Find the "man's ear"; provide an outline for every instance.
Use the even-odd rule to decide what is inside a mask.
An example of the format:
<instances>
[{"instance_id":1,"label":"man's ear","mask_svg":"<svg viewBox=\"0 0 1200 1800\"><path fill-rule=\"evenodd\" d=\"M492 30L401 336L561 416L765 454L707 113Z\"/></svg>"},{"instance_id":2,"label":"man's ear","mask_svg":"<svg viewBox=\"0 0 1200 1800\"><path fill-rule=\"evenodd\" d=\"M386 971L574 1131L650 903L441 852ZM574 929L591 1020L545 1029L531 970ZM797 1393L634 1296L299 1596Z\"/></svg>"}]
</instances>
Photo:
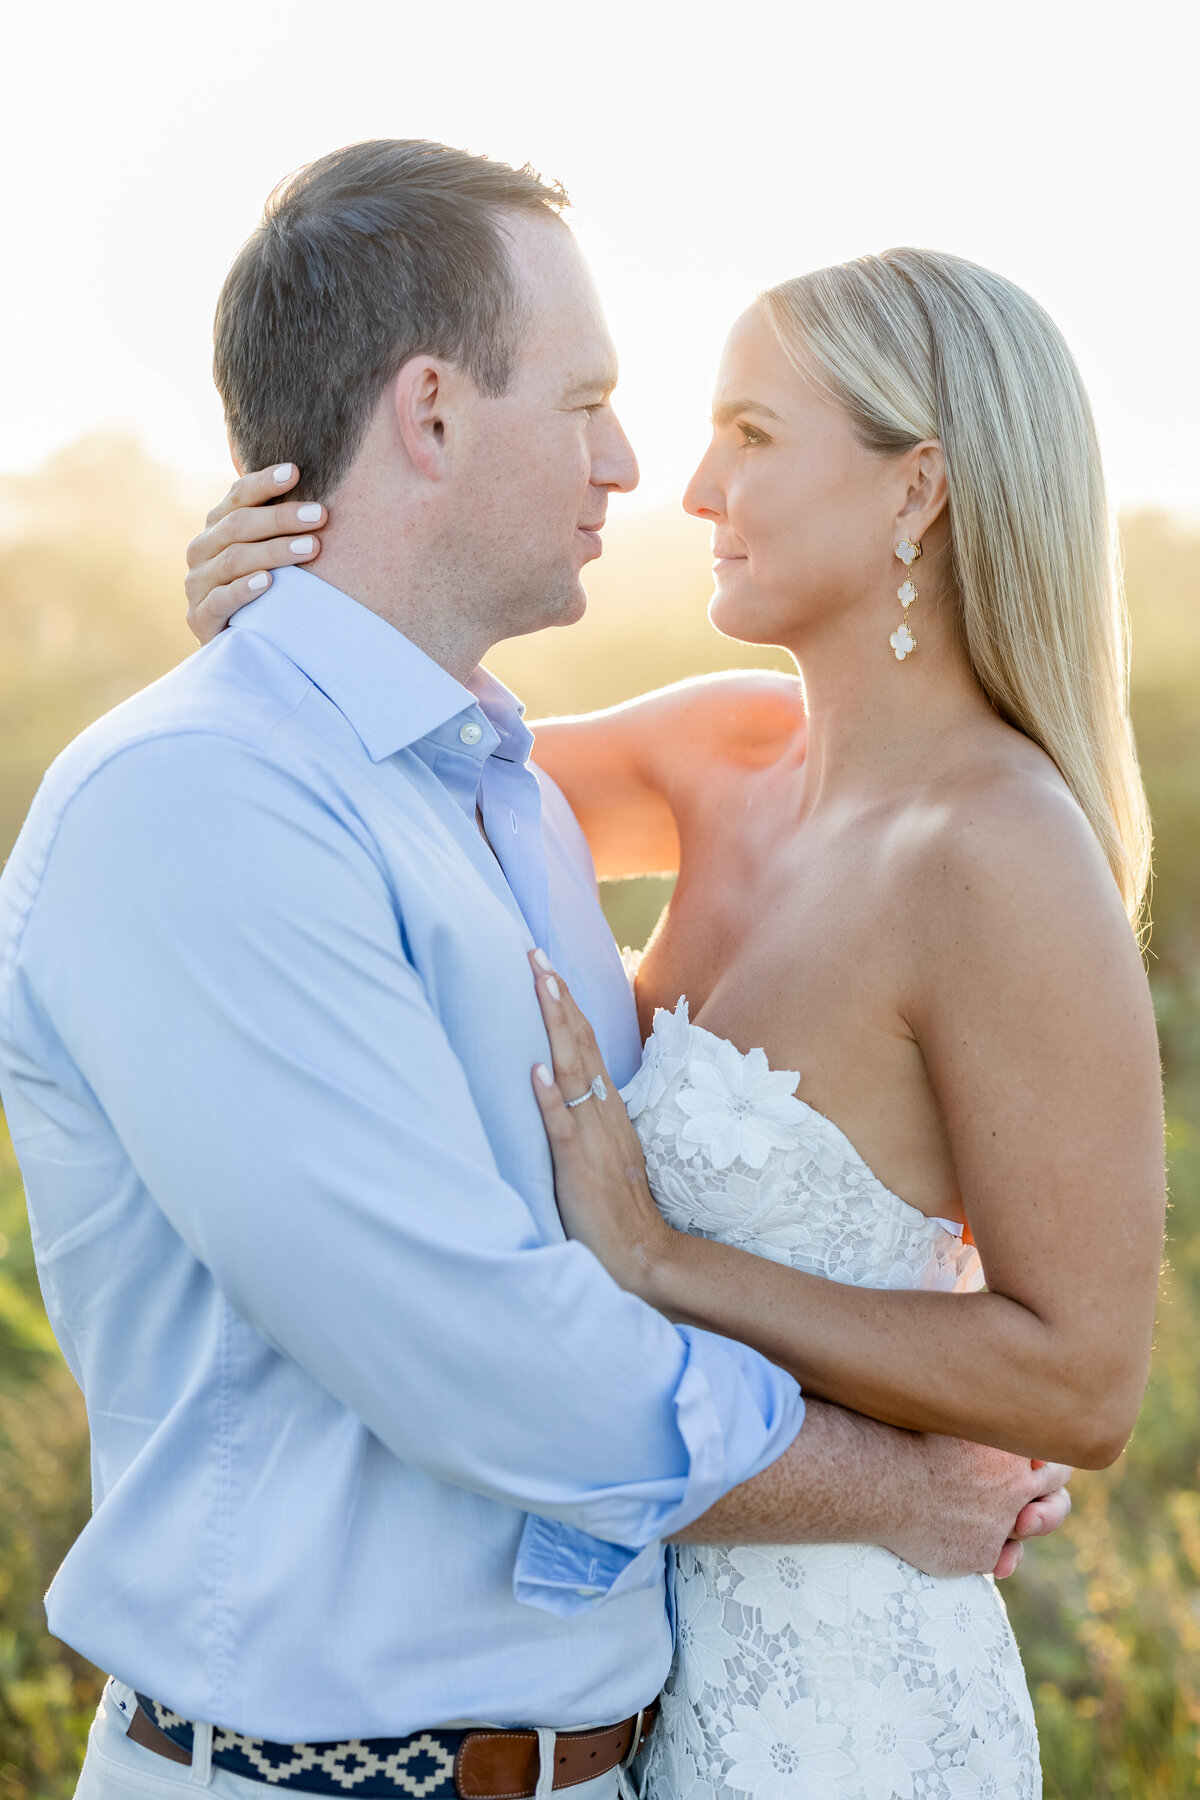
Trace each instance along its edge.
<instances>
[{"instance_id":1,"label":"man's ear","mask_svg":"<svg viewBox=\"0 0 1200 1800\"><path fill-rule=\"evenodd\" d=\"M446 364L437 358L422 355L411 358L402 367L393 382L393 407L396 424L407 455L418 472L431 480L440 480L448 470L452 373Z\"/></svg>"}]
</instances>

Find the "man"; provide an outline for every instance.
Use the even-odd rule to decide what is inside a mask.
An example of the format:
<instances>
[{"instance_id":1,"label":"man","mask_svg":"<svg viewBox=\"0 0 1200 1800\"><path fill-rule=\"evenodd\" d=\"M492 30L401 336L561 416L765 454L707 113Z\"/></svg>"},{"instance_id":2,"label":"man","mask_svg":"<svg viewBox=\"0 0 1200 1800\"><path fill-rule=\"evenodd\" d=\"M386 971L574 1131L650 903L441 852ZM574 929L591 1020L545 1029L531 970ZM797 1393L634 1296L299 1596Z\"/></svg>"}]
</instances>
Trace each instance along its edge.
<instances>
[{"instance_id":1,"label":"man","mask_svg":"<svg viewBox=\"0 0 1200 1800\"><path fill-rule=\"evenodd\" d=\"M52 1321L90 1405L96 1511L50 1589L51 1629L111 1672L78 1794L309 1793L614 1795L671 1657L662 1543L683 1534L702 1541L876 1541L941 1572L991 1567L1023 1504L1063 1479L997 1453L912 1438L801 1399L792 1380L742 1346L668 1322L617 1288L583 1247L564 1241L529 1070L547 1054L527 953L545 947L595 1025L610 1070L624 1082L639 1057L633 1011L577 827L554 788L533 775L519 707L478 666L497 639L575 620L608 495L634 486L636 463L609 404L616 361L585 265L539 178L432 144L378 142L328 156L289 183L235 263L217 313L216 371L241 466L295 454L310 494L338 494L317 577L292 568L209 649L84 733L48 775L0 887L0 1063ZM1023 1515L1023 1530L1051 1527L1066 1509L1061 1494Z\"/></svg>"}]
</instances>

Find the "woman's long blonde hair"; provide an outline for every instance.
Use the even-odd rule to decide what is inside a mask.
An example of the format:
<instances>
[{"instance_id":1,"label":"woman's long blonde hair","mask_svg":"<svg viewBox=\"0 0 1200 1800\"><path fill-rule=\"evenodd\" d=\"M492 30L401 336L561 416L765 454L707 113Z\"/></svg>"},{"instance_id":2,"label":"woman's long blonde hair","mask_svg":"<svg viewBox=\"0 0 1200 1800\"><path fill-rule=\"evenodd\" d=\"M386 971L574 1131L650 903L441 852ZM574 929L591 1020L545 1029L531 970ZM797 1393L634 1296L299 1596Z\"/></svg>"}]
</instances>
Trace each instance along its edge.
<instances>
[{"instance_id":1,"label":"woman's long blonde hair","mask_svg":"<svg viewBox=\"0 0 1200 1800\"><path fill-rule=\"evenodd\" d=\"M1051 756L1103 847L1131 921L1140 924L1149 873L1151 829L1128 717L1128 627L1093 417L1079 373L1057 327L1026 292L990 271L951 255L904 247L814 272L779 285L759 297L763 313L791 361L851 416L861 441L881 453L896 453L930 438L941 443L947 469L952 553L962 638L976 678L997 711Z\"/></svg>"}]
</instances>

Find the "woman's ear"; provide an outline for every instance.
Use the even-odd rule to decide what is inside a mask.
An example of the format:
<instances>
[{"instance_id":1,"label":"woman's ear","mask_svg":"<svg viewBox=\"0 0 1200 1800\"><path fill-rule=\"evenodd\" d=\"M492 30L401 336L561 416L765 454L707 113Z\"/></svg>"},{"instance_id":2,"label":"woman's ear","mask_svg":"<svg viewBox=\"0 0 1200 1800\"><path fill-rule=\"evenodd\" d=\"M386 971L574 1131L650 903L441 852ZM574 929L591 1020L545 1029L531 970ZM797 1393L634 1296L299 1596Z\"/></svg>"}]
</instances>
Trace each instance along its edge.
<instances>
[{"instance_id":1,"label":"woman's ear","mask_svg":"<svg viewBox=\"0 0 1200 1800\"><path fill-rule=\"evenodd\" d=\"M448 407L450 370L438 359L427 356L412 357L402 366L393 383L393 405L395 419L405 451L416 470L430 480L442 479L448 467Z\"/></svg>"},{"instance_id":2,"label":"woman's ear","mask_svg":"<svg viewBox=\"0 0 1200 1800\"><path fill-rule=\"evenodd\" d=\"M948 484L943 449L936 440L926 440L916 445L906 454L908 489L904 504L896 518L897 533L917 543L944 512L948 503Z\"/></svg>"}]
</instances>

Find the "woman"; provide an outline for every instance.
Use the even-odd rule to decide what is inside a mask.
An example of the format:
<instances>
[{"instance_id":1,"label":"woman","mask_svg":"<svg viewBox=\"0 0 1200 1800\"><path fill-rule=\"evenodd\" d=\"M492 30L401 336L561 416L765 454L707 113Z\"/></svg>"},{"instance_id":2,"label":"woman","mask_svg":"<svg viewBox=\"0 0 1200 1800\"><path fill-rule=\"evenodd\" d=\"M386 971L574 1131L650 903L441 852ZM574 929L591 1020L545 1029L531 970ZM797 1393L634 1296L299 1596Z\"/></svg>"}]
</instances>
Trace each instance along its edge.
<instances>
[{"instance_id":1,"label":"woman","mask_svg":"<svg viewBox=\"0 0 1200 1800\"><path fill-rule=\"evenodd\" d=\"M1154 1025L1136 938L1148 869L1148 822L1125 712L1125 660L1101 470L1089 408L1075 367L1053 323L1015 286L958 258L906 249L811 274L766 293L733 327L718 379L712 441L684 501L715 530L714 624L729 636L788 648L803 680L742 675L680 685L602 714L539 726L536 755L571 799L604 877L677 868L679 885L636 976L647 1055L621 1106L608 1097L592 1033L543 956L533 959L555 1063L532 1076L553 1149L563 1219L626 1285L671 1316L740 1337L795 1372L807 1390L912 1430L952 1433L1036 1457L1103 1466L1121 1452L1145 1383L1163 1211L1161 1115ZM1000 1599L988 1580L937 1581L875 1548L684 1548L677 1559L678 1653L642 1779L651 1795L1030 1796L1040 1791L1032 1711ZM191 586L202 630L217 627L247 590L218 592L200 539ZM305 556L259 552L258 569Z\"/></svg>"}]
</instances>

